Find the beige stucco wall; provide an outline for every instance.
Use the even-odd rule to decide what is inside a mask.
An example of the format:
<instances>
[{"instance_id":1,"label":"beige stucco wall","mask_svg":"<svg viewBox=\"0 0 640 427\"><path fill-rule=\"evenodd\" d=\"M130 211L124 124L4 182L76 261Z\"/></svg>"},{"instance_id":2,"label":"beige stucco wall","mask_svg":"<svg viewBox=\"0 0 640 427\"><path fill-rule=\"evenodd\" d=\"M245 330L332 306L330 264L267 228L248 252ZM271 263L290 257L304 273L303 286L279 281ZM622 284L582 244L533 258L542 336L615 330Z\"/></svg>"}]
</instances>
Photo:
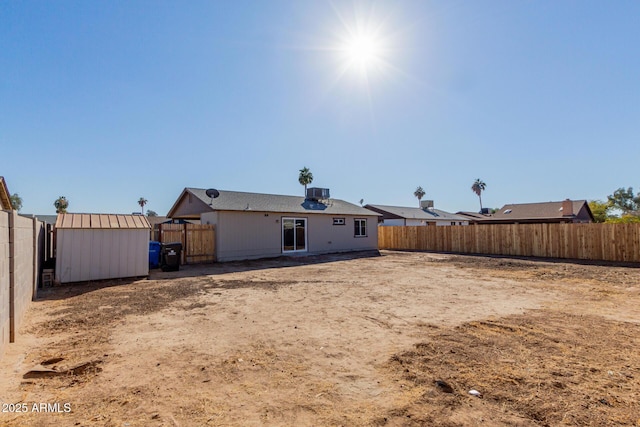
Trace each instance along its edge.
<instances>
[{"instance_id":1,"label":"beige stucco wall","mask_svg":"<svg viewBox=\"0 0 640 427\"><path fill-rule=\"evenodd\" d=\"M56 280L62 283L142 276L148 276L149 230L145 229L57 229L56 268Z\"/></svg>"},{"instance_id":2,"label":"beige stucco wall","mask_svg":"<svg viewBox=\"0 0 640 427\"><path fill-rule=\"evenodd\" d=\"M324 214L288 214L268 212L240 212L223 211L202 214L201 223L216 224L216 253L218 261L226 261L278 256L282 255L282 218L307 218L307 253L317 254L322 253L362 250L377 250L377 216L328 215ZM354 218L367 218L367 237L354 237ZM333 225L333 217L340 218L345 218L346 225Z\"/></svg>"}]
</instances>

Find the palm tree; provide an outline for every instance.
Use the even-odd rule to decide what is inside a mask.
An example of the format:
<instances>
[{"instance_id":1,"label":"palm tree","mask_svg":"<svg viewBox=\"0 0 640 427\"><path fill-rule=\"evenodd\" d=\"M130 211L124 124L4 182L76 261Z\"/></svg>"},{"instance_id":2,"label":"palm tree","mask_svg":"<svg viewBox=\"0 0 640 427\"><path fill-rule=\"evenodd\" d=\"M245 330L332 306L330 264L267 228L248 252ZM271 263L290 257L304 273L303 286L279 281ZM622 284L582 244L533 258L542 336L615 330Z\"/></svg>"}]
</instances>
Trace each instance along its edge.
<instances>
[{"instance_id":1,"label":"palm tree","mask_svg":"<svg viewBox=\"0 0 640 427\"><path fill-rule=\"evenodd\" d=\"M482 191L484 191L486 187L486 183L484 183L481 179L477 178L474 182L471 188L474 193L476 193L479 198L480 206L480 212L482 213L483 208L482 207L482 202L481 195Z\"/></svg>"},{"instance_id":2,"label":"palm tree","mask_svg":"<svg viewBox=\"0 0 640 427\"><path fill-rule=\"evenodd\" d=\"M313 176L309 169L305 167L298 172L300 172L299 177L299 183L304 186L305 196L306 198L307 192L307 186L309 183L310 185L313 180Z\"/></svg>"},{"instance_id":3,"label":"palm tree","mask_svg":"<svg viewBox=\"0 0 640 427\"><path fill-rule=\"evenodd\" d=\"M54 205L56 209L56 213L67 213L67 209L69 205L69 203L65 196L60 196L59 198L55 200Z\"/></svg>"},{"instance_id":4,"label":"palm tree","mask_svg":"<svg viewBox=\"0 0 640 427\"><path fill-rule=\"evenodd\" d=\"M420 207L421 207L420 202L426 193L422 187L420 186L418 186L414 192L414 196L418 198L419 206Z\"/></svg>"},{"instance_id":5,"label":"palm tree","mask_svg":"<svg viewBox=\"0 0 640 427\"><path fill-rule=\"evenodd\" d=\"M138 204L141 206L142 210L142 215L144 215L144 206L149 202L143 197L142 197L138 200Z\"/></svg>"}]
</instances>

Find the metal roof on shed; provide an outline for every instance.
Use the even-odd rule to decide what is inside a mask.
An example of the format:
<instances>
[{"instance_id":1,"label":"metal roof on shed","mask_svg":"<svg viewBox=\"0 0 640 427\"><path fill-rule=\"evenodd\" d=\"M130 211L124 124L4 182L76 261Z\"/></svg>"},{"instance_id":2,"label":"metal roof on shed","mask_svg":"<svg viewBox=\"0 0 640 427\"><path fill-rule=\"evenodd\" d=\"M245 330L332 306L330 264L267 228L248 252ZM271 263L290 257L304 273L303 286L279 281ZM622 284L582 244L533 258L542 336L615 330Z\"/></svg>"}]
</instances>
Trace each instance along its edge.
<instances>
[{"instance_id":1,"label":"metal roof on shed","mask_svg":"<svg viewBox=\"0 0 640 427\"><path fill-rule=\"evenodd\" d=\"M55 227L59 229L149 229L150 225L146 217L141 215L109 214L90 214L67 213L63 214L58 214Z\"/></svg>"}]
</instances>

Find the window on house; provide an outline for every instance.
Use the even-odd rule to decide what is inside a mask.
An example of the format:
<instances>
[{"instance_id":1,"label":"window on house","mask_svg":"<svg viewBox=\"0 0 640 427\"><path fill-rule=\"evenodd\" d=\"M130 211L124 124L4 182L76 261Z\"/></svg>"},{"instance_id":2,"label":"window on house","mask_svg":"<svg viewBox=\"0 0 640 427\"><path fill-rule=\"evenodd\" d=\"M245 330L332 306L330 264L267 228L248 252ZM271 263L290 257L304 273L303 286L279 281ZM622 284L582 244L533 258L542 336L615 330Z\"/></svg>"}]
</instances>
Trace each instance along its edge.
<instances>
[{"instance_id":1,"label":"window on house","mask_svg":"<svg viewBox=\"0 0 640 427\"><path fill-rule=\"evenodd\" d=\"M333 225L345 225L345 218L333 218Z\"/></svg>"},{"instance_id":2,"label":"window on house","mask_svg":"<svg viewBox=\"0 0 640 427\"><path fill-rule=\"evenodd\" d=\"M367 236L366 225L367 220L365 219L355 219L354 222L355 229L354 236L357 237L365 237Z\"/></svg>"}]
</instances>

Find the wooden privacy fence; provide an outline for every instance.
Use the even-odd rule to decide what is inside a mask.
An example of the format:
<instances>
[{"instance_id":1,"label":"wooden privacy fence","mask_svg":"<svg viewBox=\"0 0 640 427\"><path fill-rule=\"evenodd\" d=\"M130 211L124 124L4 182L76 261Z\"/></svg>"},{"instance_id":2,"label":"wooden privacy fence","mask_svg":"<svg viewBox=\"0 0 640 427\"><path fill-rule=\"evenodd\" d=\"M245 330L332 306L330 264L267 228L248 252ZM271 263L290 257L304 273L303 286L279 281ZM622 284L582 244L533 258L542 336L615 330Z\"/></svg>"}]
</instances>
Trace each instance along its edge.
<instances>
[{"instance_id":1,"label":"wooden privacy fence","mask_svg":"<svg viewBox=\"0 0 640 427\"><path fill-rule=\"evenodd\" d=\"M163 243L181 242L183 249L181 255L181 264L204 263L208 263L215 262L216 258L215 253L215 226L208 224L160 224L159 229L159 241Z\"/></svg>"},{"instance_id":2,"label":"wooden privacy fence","mask_svg":"<svg viewBox=\"0 0 640 427\"><path fill-rule=\"evenodd\" d=\"M560 258L630 262L640 262L640 224L555 224L493 224L465 226L382 226L378 228L379 249L421 250L445 252Z\"/></svg>"}]
</instances>

